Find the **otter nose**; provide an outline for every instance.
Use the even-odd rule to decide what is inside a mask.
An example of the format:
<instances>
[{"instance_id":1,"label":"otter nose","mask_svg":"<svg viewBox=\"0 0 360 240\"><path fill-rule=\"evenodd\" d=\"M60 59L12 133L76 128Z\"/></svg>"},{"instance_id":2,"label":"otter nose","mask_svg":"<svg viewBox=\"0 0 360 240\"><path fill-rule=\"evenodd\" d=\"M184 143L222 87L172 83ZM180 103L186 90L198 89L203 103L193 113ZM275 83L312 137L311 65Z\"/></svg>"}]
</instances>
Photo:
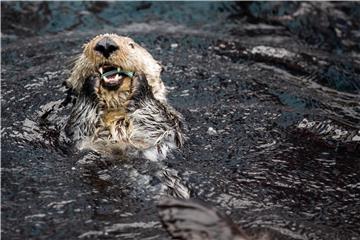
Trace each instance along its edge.
<instances>
[{"instance_id":1,"label":"otter nose","mask_svg":"<svg viewBox=\"0 0 360 240\"><path fill-rule=\"evenodd\" d=\"M115 42L110 38L108 37L104 37L98 42L94 48L94 50L99 52L106 58L108 58L111 54L112 53L118 49L120 49L119 48Z\"/></svg>"}]
</instances>

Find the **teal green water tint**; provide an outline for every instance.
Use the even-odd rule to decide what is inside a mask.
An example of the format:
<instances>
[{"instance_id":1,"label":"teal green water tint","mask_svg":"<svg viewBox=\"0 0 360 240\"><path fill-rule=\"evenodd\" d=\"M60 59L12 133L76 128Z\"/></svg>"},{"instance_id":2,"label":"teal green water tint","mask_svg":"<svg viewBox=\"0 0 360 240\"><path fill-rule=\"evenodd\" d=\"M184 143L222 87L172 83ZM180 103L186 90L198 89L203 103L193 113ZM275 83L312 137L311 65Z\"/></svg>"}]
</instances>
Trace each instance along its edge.
<instances>
[{"instance_id":1,"label":"teal green water tint","mask_svg":"<svg viewBox=\"0 0 360 240\"><path fill-rule=\"evenodd\" d=\"M111 70L113 71L109 71L102 74L101 77L107 77L117 73L122 73L126 75L127 76L132 78L134 76L134 72L127 71L121 70Z\"/></svg>"}]
</instances>

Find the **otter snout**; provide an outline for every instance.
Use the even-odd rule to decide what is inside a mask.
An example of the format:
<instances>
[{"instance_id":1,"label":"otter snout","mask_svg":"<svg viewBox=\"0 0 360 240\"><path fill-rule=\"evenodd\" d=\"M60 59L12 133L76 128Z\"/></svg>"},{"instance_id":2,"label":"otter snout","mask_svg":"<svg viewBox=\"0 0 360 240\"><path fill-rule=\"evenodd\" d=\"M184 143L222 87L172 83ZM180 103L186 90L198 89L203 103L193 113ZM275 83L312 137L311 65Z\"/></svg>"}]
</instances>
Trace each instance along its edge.
<instances>
[{"instance_id":1,"label":"otter snout","mask_svg":"<svg viewBox=\"0 0 360 240\"><path fill-rule=\"evenodd\" d=\"M119 49L119 47L111 38L107 37L103 37L103 38L99 40L96 44L94 48L94 50L100 53L106 58L107 58L114 52Z\"/></svg>"},{"instance_id":2,"label":"otter snout","mask_svg":"<svg viewBox=\"0 0 360 240\"><path fill-rule=\"evenodd\" d=\"M124 78L132 78L135 72L142 72L144 73L149 84L156 99L166 102L166 94L165 87L161 79L160 74L162 69L160 65L151 55L147 50L136 43L133 39L115 34L110 34L106 33L95 37L83 45L83 54L80 54L75 64L71 75L67 82L77 93L80 93L83 85L87 77L94 75L99 76L101 80L101 86L110 85L112 87L121 85Z\"/></svg>"}]
</instances>

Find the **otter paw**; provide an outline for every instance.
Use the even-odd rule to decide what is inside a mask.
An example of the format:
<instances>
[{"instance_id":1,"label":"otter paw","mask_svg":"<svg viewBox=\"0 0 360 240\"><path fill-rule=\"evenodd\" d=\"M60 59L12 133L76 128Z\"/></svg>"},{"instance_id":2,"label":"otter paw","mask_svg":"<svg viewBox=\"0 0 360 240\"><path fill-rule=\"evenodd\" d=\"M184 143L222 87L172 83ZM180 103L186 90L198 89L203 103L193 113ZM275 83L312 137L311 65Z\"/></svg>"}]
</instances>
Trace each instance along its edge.
<instances>
[{"instance_id":1,"label":"otter paw","mask_svg":"<svg viewBox=\"0 0 360 240\"><path fill-rule=\"evenodd\" d=\"M147 80L145 74L141 73L136 73L132 80L131 93L131 94L129 98L126 103L127 109L129 111L134 111L139 108L140 103L145 101L150 98L154 98L153 94L152 93L150 85L149 85Z\"/></svg>"},{"instance_id":2,"label":"otter paw","mask_svg":"<svg viewBox=\"0 0 360 240\"><path fill-rule=\"evenodd\" d=\"M138 103L145 100L146 98L153 97L153 95L150 87L146 78L145 74L141 73L138 73L133 77L132 84L131 94L127 102L128 109L129 108L136 107L137 103Z\"/></svg>"},{"instance_id":3,"label":"otter paw","mask_svg":"<svg viewBox=\"0 0 360 240\"><path fill-rule=\"evenodd\" d=\"M151 91L151 90L145 75L144 73L136 73L134 77L133 76L132 89L132 94L134 97L140 95L144 95L152 92Z\"/></svg>"},{"instance_id":4,"label":"otter paw","mask_svg":"<svg viewBox=\"0 0 360 240\"><path fill-rule=\"evenodd\" d=\"M86 79L84 84L83 87L84 93L89 96L95 95L98 90L100 83L100 78L97 76L91 76Z\"/></svg>"}]
</instances>

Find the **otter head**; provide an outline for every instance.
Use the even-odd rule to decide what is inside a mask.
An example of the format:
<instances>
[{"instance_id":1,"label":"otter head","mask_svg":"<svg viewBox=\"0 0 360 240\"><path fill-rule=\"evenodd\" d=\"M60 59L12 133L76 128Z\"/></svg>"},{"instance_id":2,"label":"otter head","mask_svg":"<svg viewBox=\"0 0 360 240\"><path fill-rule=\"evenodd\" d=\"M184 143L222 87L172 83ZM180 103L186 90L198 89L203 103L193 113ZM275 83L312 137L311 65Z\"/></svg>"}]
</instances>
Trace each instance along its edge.
<instances>
[{"instance_id":1,"label":"otter head","mask_svg":"<svg viewBox=\"0 0 360 240\"><path fill-rule=\"evenodd\" d=\"M66 82L68 87L72 88L77 94L82 91L85 81L90 77L96 76L100 80L99 84L101 88L106 89L105 93L111 91L118 90L120 86L133 77L135 73L141 73L145 74L147 80L153 91L155 98L161 100L165 100L165 88L160 76L162 68L159 63L155 60L148 51L136 43L131 38L121 36L114 34L103 34L95 37L83 46L83 51L76 61L70 77Z\"/></svg>"}]
</instances>

